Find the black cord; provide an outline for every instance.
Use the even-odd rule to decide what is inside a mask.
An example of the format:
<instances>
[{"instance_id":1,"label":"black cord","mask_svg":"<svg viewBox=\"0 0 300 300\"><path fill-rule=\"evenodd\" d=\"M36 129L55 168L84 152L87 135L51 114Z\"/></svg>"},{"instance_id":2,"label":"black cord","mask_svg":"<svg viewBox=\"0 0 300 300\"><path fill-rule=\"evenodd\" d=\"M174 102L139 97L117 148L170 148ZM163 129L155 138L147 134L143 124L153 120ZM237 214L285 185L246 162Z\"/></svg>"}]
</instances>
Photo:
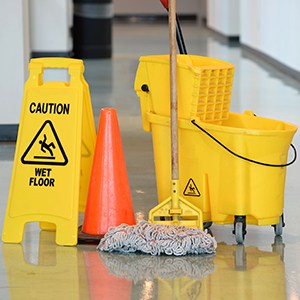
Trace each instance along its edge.
<instances>
[{"instance_id":1,"label":"black cord","mask_svg":"<svg viewBox=\"0 0 300 300\"><path fill-rule=\"evenodd\" d=\"M187 51L185 44L184 38L182 32L178 16L176 13L176 35L177 43L180 55L181 54L188 54ZM170 9L166 8L167 12L169 12L169 10Z\"/></svg>"},{"instance_id":2,"label":"black cord","mask_svg":"<svg viewBox=\"0 0 300 300\"><path fill-rule=\"evenodd\" d=\"M185 45L184 38L182 33L180 24L178 16L176 14L176 30L177 42L180 54L187 54L186 46Z\"/></svg>"},{"instance_id":3,"label":"black cord","mask_svg":"<svg viewBox=\"0 0 300 300\"><path fill-rule=\"evenodd\" d=\"M207 131L199 125L197 124L195 120L192 120L191 123L207 135L213 140L217 143L223 148L230 153L235 156L246 161L260 165L271 167L285 167L289 166L295 162L297 158L297 151L294 145L292 144L290 145L294 152L294 158L289 162L285 164L270 164L257 161L247 158L236 153L230 149L213 136Z\"/></svg>"}]
</instances>

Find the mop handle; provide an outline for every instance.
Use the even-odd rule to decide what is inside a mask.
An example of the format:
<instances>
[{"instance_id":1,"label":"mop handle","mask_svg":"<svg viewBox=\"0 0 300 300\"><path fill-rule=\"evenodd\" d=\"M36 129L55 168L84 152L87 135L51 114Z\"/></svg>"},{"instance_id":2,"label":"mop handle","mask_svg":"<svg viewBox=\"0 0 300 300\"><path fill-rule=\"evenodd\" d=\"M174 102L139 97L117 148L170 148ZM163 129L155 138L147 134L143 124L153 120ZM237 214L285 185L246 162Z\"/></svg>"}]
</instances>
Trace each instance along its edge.
<instances>
[{"instance_id":1,"label":"mop handle","mask_svg":"<svg viewBox=\"0 0 300 300\"><path fill-rule=\"evenodd\" d=\"M177 63L176 42L176 0L170 0L169 13L169 37L170 59L170 95L171 101L170 105L171 115L171 150L172 172L172 180L179 180L178 161L178 115L177 110L178 112L177 103L177 73L176 67Z\"/></svg>"}]
</instances>

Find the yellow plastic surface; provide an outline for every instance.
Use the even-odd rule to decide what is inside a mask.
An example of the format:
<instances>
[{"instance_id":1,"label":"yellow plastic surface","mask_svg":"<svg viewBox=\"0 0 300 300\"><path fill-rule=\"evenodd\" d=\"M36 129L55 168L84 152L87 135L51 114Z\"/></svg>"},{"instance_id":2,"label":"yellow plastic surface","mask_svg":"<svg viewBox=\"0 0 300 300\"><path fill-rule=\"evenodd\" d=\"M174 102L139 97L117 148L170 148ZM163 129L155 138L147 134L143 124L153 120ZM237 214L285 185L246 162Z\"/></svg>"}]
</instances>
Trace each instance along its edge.
<instances>
[{"instance_id":1,"label":"yellow plastic surface","mask_svg":"<svg viewBox=\"0 0 300 300\"><path fill-rule=\"evenodd\" d=\"M210 221L221 224L232 223L235 215L247 215L247 223L259 225L272 225L278 223L283 210L286 167L270 167L258 165L242 160L232 155L196 127L189 121L181 118L178 123L179 131L179 166L180 188L179 195L200 209L203 213L203 222ZM291 141L297 129L294 125L284 122L255 116L248 112L244 114L229 113L229 118L220 124L202 123L198 118L197 123L229 148L238 154L257 161L272 164L286 164L287 156ZM160 203L170 195L169 181L171 177L170 144L170 118L150 113L145 113L152 132L154 151L158 197Z\"/></svg>"},{"instance_id":2,"label":"yellow plastic surface","mask_svg":"<svg viewBox=\"0 0 300 300\"><path fill-rule=\"evenodd\" d=\"M181 55L177 54L177 61L178 93L178 118L189 119L198 118L203 121L212 122L216 122L227 119L229 114L230 102L234 71L234 66L227 62L211 58L192 55ZM170 116L170 93L169 88L170 84L169 65L169 55L141 56L135 82L135 89L141 101L143 125L145 130L149 130L149 125L145 113L148 112L164 116ZM142 85L147 85L149 90L148 92L142 90Z\"/></svg>"},{"instance_id":3,"label":"yellow plastic surface","mask_svg":"<svg viewBox=\"0 0 300 300\"><path fill-rule=\"evenodd\" d=\"M44 228L56 227L56 243L60 245L77 245L79 201L82 207L85 205L91 167L96 136L91 109L88 87L83 77L84 68L82 60L58 58L45 58L43 59L32 59L29 65L30 76L25 85L19 129L9 196L2 237L3 242L12 243L19 243L23 240L24 225L29 222L43 222ZM70 82L43 82L43 72L45 68L67 68L70 76Z\"/></svg>"},{"instance_id":4,"label":"yellow plastic surface","mask_svg":"<svg viewBox=\"0 0 300 300\"><path fill-rule=\"evenodd\" d=\"M96 131L93 111L92 106L90 93L88 84L85 80L82 73L81 80L84 87L83 101L82 128L81 158L80 184L79 207L79 212L85 212L86 205L89 187L91 173L93 162L94 152L96 141Z\"/></svg>"},{"instance_id":5,"label":"yellow plastic surface","mask_svg":"<svg viewBox=\"0 0 300 300\"><path fill-rule=\"evenodd\" d=\"M171 196L166 199L150 210L149 215L149 223L169 225L184 226L203 229L203 215L201 210L183 198L179 196L179 180L172 180L170 188L170 192Z\"/></svg>"}]
</instances>

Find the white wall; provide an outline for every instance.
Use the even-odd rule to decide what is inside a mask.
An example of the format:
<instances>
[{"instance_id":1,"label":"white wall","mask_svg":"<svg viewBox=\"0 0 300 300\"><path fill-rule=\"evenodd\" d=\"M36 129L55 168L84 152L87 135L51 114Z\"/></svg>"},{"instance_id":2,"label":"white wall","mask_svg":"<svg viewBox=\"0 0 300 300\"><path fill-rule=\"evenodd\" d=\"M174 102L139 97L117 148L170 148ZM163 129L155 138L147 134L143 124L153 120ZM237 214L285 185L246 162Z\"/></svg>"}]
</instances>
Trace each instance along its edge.
<instances>
[{"instance_id":1,"label":"white wall","mask_svg":"<svg viewBox=\"0 0 300 300\"><path fill-rule=\"evenodd\" d=\"M1 60L0 79L0 125L10 125L19 123L24 88L24 84L28 77L28 66L31 51L64 51L71 50L73 46L69 37L69 25L73 21L72 0L42 0L0 0L0 38L1 42L0 53ZM49 19L53 20L49 23Z\"/></svg>"},{"instance_id":2,"label":"white wall","mask_svg":"<svg viewBox=\"0 0 300 300\"><path fill-rule=\"evenodd\" d=\"M300 41L299 37L300 19L300 0L290 0L285 3L280 0L240 0L240 39L241 43L246 45L267 55L293 69L300 72Z\"/></svg>"},{"instance_id":3,"label":"white wall","mask_svg":"<svg viewBox=\"0 0 300 300\"><path fill-rule=\"evenodd\" d=\"M300 41L299 37L300 19L300 0L291 0L284 2L280 0L207 0L207 26L212 29L228 37L236 35L240 37L241 43L267 55L290 68L300 72Z\"/></svg>"},{"instance_id":4,"label":"white wall","mask_svg":"<svg viewBox=\"0 0 300 300\"><path fill-rule=\"evenodd\" d=\"M228 37L233 36L239 36L240 32L239 19L239 6L240 0L207 0L207 26L212 29Z\"/></svg>"},{"instance_id":5,"label":"white wall","mask_svg":"<svg viewBox=\"0 0 300 300\"><path fill-rule=\"evenodd\" d=\"M29 60L29 43L28 20L28 0L0 0L0 38L1 42L0 53L1 60L0 79L0 125L5 124L18 124L19 122L21 106L23 94L23 87L28 75L27 68Z\"/></svg>"},{"instance_id":6,"label":"white wall","mask_svg":"<svg viewBox=\"0 0 300 300\"><path fill-rule=\"evenodd\" d=\"M31 50L34 52L58 52L63 53L70 52L73 47L70 29L73 22L73 0L29 0L30 30L30 36Z\"/></svg>"}]
</instances>

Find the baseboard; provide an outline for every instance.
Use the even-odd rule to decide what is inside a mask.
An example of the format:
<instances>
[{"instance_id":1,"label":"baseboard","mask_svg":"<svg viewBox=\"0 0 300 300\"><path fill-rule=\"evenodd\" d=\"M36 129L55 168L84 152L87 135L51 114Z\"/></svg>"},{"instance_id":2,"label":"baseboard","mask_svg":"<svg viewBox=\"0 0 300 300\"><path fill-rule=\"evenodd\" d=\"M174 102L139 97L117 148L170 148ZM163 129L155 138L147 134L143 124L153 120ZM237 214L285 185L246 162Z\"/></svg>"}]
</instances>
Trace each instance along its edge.
<instances>
[{"instance_id":1,"label":"baseboard","mask_svg":"<svg viewBox=\"0 0 300 300\"><path fill-rule=\"evenodd\" d=\"M70 58L68 57L73 57L73 53L72 51L60 52L36 51L32 51L31 53L31 57L34 58L51 57L65 57Z\"/></svg>"},{"instance_id":2,"label":"baseboard","mask_svg":"<svg viewBox=\"0 0 300 300\"><path fill-rule=\"evenodd\" d=\"M246 45L242 44L241 43L242 54L244 57L249 58L253 57L262 61L263 62L267 63L278 70L287 75L297 80L298 81L300 81L300 72L293 69L289 67L275 59L268 55L263 53L260 51Z\"/></svg>"},{"instance_id":3,"label":"baseboard","mask_svg":"<svg viewBox=\"0 0 300 300\"><path fill-rule=\"evenodd\" d=\"M4 125L0 125L0 141L16 141L17 137L18 129L19 125L17 124L2 124Z\"/></svg>"},{"instance_id":4,"label":"baseboard","mask_svg":"<svg viewBox=\"0 0 300 300\"><path fill-rule=\"evenodd\" d=\"M136 14L116 15L114 16L113 21L116 23L168 23L168 16L167 11L165 15L161 14L154 15L146 14ZM196 22L197 20L197 15L195 14L179 14L178 17L180 21L185 22Z\"/></svg>"},{"instance_id":5,"label":"baseboard","mask_svg":"<svg viewBox=\"0 0 300 300\"><path fill-rule=\"evenodd\" d=\"M221 42L228 43L228 46L235 45L239 45L239 36L237 35L226 35L218 31L207 26L207 22L204 18L203 23L203 25L207 27L206 28L218 38Z\"/></svg>"}]
</instances>

